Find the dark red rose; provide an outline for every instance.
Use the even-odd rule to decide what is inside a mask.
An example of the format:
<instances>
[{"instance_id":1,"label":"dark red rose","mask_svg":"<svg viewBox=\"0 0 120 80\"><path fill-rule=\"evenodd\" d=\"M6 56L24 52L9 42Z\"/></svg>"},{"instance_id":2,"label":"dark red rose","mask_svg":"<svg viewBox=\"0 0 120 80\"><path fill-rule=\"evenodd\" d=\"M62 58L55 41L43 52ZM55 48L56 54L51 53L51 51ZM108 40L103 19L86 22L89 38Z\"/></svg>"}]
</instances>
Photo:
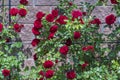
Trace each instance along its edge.
<instances>
[{"instance_id":1,"label":"dark red rose","mask_svg":"<svg viewBox=\"0 0 120 80\"><path fill-rule=\"evenodd\" d=\"M40 20L45 16L45 13L44 13L40 11L40 12L37 13L36 16L37 19Z\"/></svg>"},{"instance_id":2,"label":"dark red rose","mask_svg":"<svg viewBox=\"0 0 120 80\"><path fill-rule=\"evenodd\" d=\"M57 25L53 25L50 29L50 33L55 33L57 31L58 27Z\"/></svg>"},{"instance_id":3,"label":"dark red rose","mask_svg":"<svg viewBox=\"0 0 120 80\"><path fill-rule=\"evenodd\" d=\"M10 11L10 15L12 16L16 16L18 13L20 11L16 8L11 8Z\"/></svg>"},{"instance_id":4,"label":"dark red rose","mask_svg":"<svg viewBox=\"0 0 120 80\"><path fill-rule=\"evenodd\" d=\"M58 22L60 24L66 24L66 21L64 21L68 19L66 16L62 15L60 15L58 19L55 21Z\"/></svg>"},{"instance_id":5,"label":"dark red rose","mask_svg":"<svg viewBox=\"0 0 120 80\"><path fill-rule=\"evenodd\" d=\"M42 77L38 80L44 80L44 78Z\"/></svg>"},{"instance_id":6,"label":"dark red rose","mask_svg":"<svg viewBox=\"0 0 120 80\"><path fill-rule=\"evenodd\" d=\"M40 40L41 39L33 39L33 41L31 43L33 47L37 46L39 44Z\"/></svg>"},{"instance_id":7,"label":"dark red rose","mask_svg":"<svg viewBox=\"0 0 120 80\"><path fill-rule=\"evenodd\" d=\"M32 29L32 33L35 35L40 35L40 33L39 29L38 29L34 27Z\"/></svg>"},{"instance_id":8,"label":"dark red rose","mask_svg":"<svg viewBox=\"0 0 120 80\"><path fill-rule=\"evenodd\" d=\"M73 70L72 70L66 73L67 80L68 79L72 79L76 78L76 72Z\"/></svg>"},{"instance_id":9,"label":"dark red rose","mask_svg":"<svg viewBox=\"0 0 120 80\"><path fill-rule=\"evenodd\" d=\"M58 15L58 11L59 10L56 9L52 10L52 15L55 17L59 16Z\"/></svg>"},{"instance_id":10,"label":"dark red rose","mask_svg":"<svg viewBox=\"0 0 120 80\"><path fill-rule=\"evenodd\" d=\"M61 47L59 51L61 54L66 55L67 55L67 54L69 50L68 46L66 45L65 45Z\"/></svg>"},{"instance_id":11,"label":"dark red rose","mask_svg":"<svg viewBox=\"0 0 120 80\"><path fill-rule=\"evenodd\" d=\"M44 76L45 74L45 72L41 70L39 73L39 75Z\"/></svg>"},{"instance_id":12,"label":"dark red rose","mask_svg":"<svg viewBox=\"0 0 120 80\"><path fill-rule=\"evenodd\" d=\"M107 16L106 15L105 22L109 25L113 24L116 20L116 16L115 16L112 14L111 14Z\"/></svg>"},{"instance_id":13,"label":"dark red rose","mask_svg":"<svg viewBox=\"0 0 120 80\"><path fill-rule=\"evenodd\" d=\"M59 62L57 58L55 61L55 63L58 63Z\"/></svg>"},{"instance_id":14,"label":"dark red rose","mask_svg":"<svg viewBox=\"0 0 120 80\"><path fill-rule=\"evenodd\" d=\"M15 32L20 32L22 27L18 24L16 24L18 23L14 24L14 27L13 25Z\"/></svg>"},{"instance_id":15,"label":"dark red rose","mask_svg":"<svg viewBox=\"0 0 120 80\"><path fill-rule=\"evenodd\" d=\"M2 75L4 75L6 77L10 75L10 70L6 69L3 69L2 71Z\"/></svg>"},{"instance_id":16,"label":"dark red rose","mask_svg":"<svg viewBox=\"0 0 120 80\"><path fill-rule=\"evenodd\" d=\"M28 1L26 0L20 0L20 4L25 5L29 4L28 3Z\"/></svg>"},{"instance_id":17,"label":"dark red rose","mask_svg":"<svg viewBox=\"0 0 120 80\"><path fill-rule=\"evenodd\" d=\"M52 14L48 14L46 17L46 20L49 22L53 22L54 20L54 16Z\"/></svg>"},{"instance_id":18,"label":"dark red rose","mask_svg":"<svg viewBox=\"0 0 120 80\"><path fill-rule=\"evenodd\" d=\"M48 60L43 63L44 68L50 68L55 64L50 60Z\"/></svg>"},{"instance_id":19,"label":"dark red rose","mask_svg":"<svg viewBox=\"0 0 120 80\"><path fill-rule=\"evenodd\" d=\"M45 74L46 79L47 78L51 78L54 74L54 71L52 70L47 70Z\"/></svg>"},{"instance_id":20,"label":"dark red rose","mask_svg":"<svg viewBox=\"0 0 120 80\"><path fill-rule=\"evenodd\" d=\"M95 18L95 19L89 22L92 24L97 24L97 25L101 24L101 22L99 18Z\"/></svg>"},{"instance_id":21,"label":"dark red rose","mask_svg":"<svg viewBox=\"0 0 120 80\"><path fill-rule=\"evenodd\" d=\"M85 63L81 65L83 71L88 65L88 63L86 61Z\"/></svg>"},{"instance_id":22,"label":"dark red rose","mask_svg":"<svg viewBox=\"0 0 120 80\"><path fill-rule=\"evenodd\" d=\"M36 20L34 22L34 27L38 29L42 28L43 26L41 22L42 21Z\"/></svg>"},{"instance_id":23,"label":"dark red rose","mask_svg":"<svg viewBox=\"0 0 120 80\"><path fill-rule=\"evenodd\" d=\"M33 59L36 61L38 58L36 52L33 56Z\"/></svg>"},{"instance_id":24,"label":"dark red rose","mask_svg":"<svg viewBox=\"0 0 120 80\"><path fill-rule=\"evenodd\" d=\"M87 14L87 12L82 12L82 13L85 17Z\"/></svg>"},{"instance_id":25,"label":"dark red rose","mask_svg":"<svg viewBox=\"0 0 120 80\"><path fill-rule=\"evenodd\" d=\"M22 8L19 10L19 14L21 17L25 17L27 13L26 9Z\"/></svg>"},{"instance_id":26,"label":"dark red rose","mask_svg":"<svg viewBox=\"0 0 120 80\"><path fill-rule=\"evenodd\" d=\"M84 51L94 51L94 47L90 45L88 46L86 46L81 49Z\"/></svg>"},{"instance_id":27,"label":"dark red rose","mask_svg":"<svg viewBox=\"0 0 120 80\"><path fill-rule=\"evenodd\" d=\"M10 42L10 38L6 38L6 43L9 42Z\"/></svg>"},{"instance_id":28,"label":"dark red rose","mask_svg":"<svg viewBox=\"0 0 120 80\"><path fill-rule=\"evenodd\" d=\"M114 4L118 4L117 0L111 0L111 3Z\"/></svg>"},{"instance_id":29,"label":"dark red rose","mask_svg":"<svg viewBox=\"0 0 120 80\"><path fill-rule=\"evenodd\" d=\"M77 31L75 31L74 34L74 39L79 39L81 37L81 33Z\"/></svg>"},{"instance_id":30,"label":"dark red rose","mask_svg":"<svg viewBox=\"0 0 120 80\"><path fill-rule=\"evenodd\" d=\"M72 13L72 17L75 18L81 18L82 16L82 12L79 10L73 10Z\"/></svg>"},{"instance_id":31,"label":"dark red rose","mask_svg":"<svg viewBox=\"0 0 120 80\"><path fill-rule=\"evenodd\" d=\"M54 38L55 33L50 33L48 37L49 40Z\"/></svg>"},{"instance_id":32,"label":"dark red rose","mask_svg":"<svg viewBox=\"0 0 120 80\"><path fill-rule=\"evenodd\" d=\"M0 32L2 32L3 28L3 24L1 22L0 24Z\"/></svg>"},{"instance_id":33,"label":"dark red rose","mask_svg":"<svg viewBox=\"0 0 120 80\"><path fill-rule=\"evenodd\" d=\"M66 40L65 44L68 46L69 46L73 43L72 42L70 38Z\"/></svg>"},{"instance_id":34,"label":"dark red rose","mask_svg":"<svg viewBox=\"0 0 120 80\"><path fill-rule=\"evenodd\" d=\"M72 2L68 2L69 6L72 6L74 4Z\"/></svg>"}]
</instances>

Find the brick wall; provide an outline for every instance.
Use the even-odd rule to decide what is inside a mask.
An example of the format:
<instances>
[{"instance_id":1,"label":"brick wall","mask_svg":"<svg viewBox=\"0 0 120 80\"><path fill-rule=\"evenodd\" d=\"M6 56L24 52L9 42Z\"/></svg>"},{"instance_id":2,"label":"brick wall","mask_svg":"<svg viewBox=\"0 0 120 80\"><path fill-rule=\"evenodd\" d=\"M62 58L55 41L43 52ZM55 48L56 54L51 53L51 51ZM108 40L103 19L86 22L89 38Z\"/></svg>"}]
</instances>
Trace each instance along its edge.
<instances>
[{"instance_id":1,"label":"brick wall","mask_svg":"<svg viewBox=\"0 0 120 80\"><path fill-rule=\"evenodd\" d=\"M19 23L24 23L25 25L25 27L23 28L21 33L20 34L22 41L23 39L24 46L25 48L29 47L33 49L30 44L30 43L32 40L33 38L34 40L34 36L31 32L31 28L33 27L33 24L32 24L35 19L35 14L39 11L41 11L49 13L51 9L58 5L59 3L58 4L57 0L29 0L29 5L27 6L28 14L26 18L24 19L20 19ZM110 0L108 0L107 6L96 6L96 7L93 11L91 15L93 16L97 16L102 21L101 28L102 26L103 25L104 25L104 20L105 16L111 13L115 13L111 11L112 7L112 3L111 5ZM76 3L79 7L81 5L78 3L86 1L92 4L93 4L98 0L75 0L75 5ZM17 6L19 4L19 0L11 0L11 3L12 7ZM6 17L7 15L8 17L9 0L3 0L5 1L5 5L7 9ZM0 0L0 5L2 5L2 0ZM0 6L0 12L2 12L1 9L2 6ZM7 21L9 20L7 16L6 21Z\"/></svg>"}]
</instances>

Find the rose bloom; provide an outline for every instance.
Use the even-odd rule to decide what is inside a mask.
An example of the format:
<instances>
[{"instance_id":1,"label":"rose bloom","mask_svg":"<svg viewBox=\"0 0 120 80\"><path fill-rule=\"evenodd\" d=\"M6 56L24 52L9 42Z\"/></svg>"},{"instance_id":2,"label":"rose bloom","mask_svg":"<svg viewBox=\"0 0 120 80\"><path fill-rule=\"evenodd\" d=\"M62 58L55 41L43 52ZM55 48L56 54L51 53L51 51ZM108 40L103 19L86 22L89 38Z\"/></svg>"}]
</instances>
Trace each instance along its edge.
<instances>
[{"instance_id":1,"label":"rose bloom","mask_svg":"<svg viewBox=\"0 0 120 80\"><path fill-rule=\"evenodd\" d=\"M116 16L115 16L112 14L111 14L107 16L106 15L105 22L109 25L113 24L116 20Z\"/></svg>"},{"instance_id":2,"label":"rose bloom","mask_svg":"<svg viewBox=\"0 0 120 80\"><path fill-rule=\"evenodd\" d=\"M55 17L59 16L58 15L58 11L59 10L56 9L52 10L52 15Z\"/></svg>"},{"instance_id":3,"label":"rose bloom","mask_svg":"<svg viewBox=\"0 0 120 80\"><path fill-rule=\"evenodd\" d=\"M10 75L10 70L6 69L3 69L2 71L2 75L4 75L6 77Z\"/></svg>"},{"instance_id":4,"label":"rose bloom","mask_svg":"<svg viewBox=\"0 0 120 80\"><path fill-rule=\"evenodd\" d=\"M36 18L39 20L41 20L45 15L46 14L40 11L36 14Z\"/></svg>"},{"instance_id":5,"label":"rose bloom","mask_svg":"<svg viewBox=\"0 0 120 80\"><path fill-rule=\"evenodd\" d=\"M99 18L95 18L95 19L89 22L92 24L97 24L97 25L101 24L101 22Z\"/></svg>"},{"instance_id":6,"label":"rose bloom","mask_svg":"<svg viewBox=\"0 0 120 80\"><path fill-rule=\"evenodd\" d=\"M40 35L39 29L38 29L34 27L32 29L32 33L35 35Z\"/></svg>"},{"instance_id":7,"label":"rose bloom","mask_svg":"<svg viewBox=\"0 0 120 80\"><path fill-rule=\"evenodd\" d=\"M72 79L76 78L76 72L73 70L72 70L66 73L67 80L68 79Z\"/></svg>"},{"instance_id":8,"label":"rose bloom","mask_svg":"<svg viewBox=\"0 0 120 80\"><path fill-rule=\"evenodd\" d=\"M27 13L26 9L22 8L19 10L19 14L21 17L25 17Z\"/></svg>"},{"instance_id":9,"label":"rose bloom","mask_svg":"<svg viewBox=\"0 0 120 80\"><path fill-rule=\"evenodd\" d=\"M61 47L59 51L61 54L66 55L67 55L67 54L69 50L68 46L66 45L65 45Z\"/></svg>"},{"instance_id":10,"label":"rose bloom","mask_svg":"<svg viewBox=\"0 0 120 80\"><path fill-rule=\"evenodd\" d=\"M18 13L20 11L16 8L11 8L10 11L10 15L12 16L16 16Z\"/></svg>"},{"instance_id":11,"label":"rose bloom","mask_svg":"<svg viewBox=\"0 0 120 80\"><path fill-rule=\"evenodd\" d=\"M38 80L44 80L44 78L42 77Z\"/></svg>"},{"instance_id":12,"label":"rose bloom","mask_svg":"<svg viewBox=\"0 0 120 80\"><path fill-rule=\"evenodd\" d=\"M50 29L50 33L55 33L57 31L58 27L57 25L53 25Z\"/></svg>"},{"instance_id":13,"label":"rose bloom","mask_svg":"<svg viewBox=\"0 0 120 80\"><path fill-rule=\"evenodd\" d=\"M72 2L68 2L69 6L72 6L74 4Z\"/></svg>"},{"instance_id":14,"label":"rose bloom","mask_svg":"<svg viewBox=\"0 0 120 80\"><path fill-rule=\"evenodd\" d=\"M33 56L33 59L36 61L38 58L36 52Z\"/></svg>"},{"instance_id":15,"label":"rose bloom","mask_svg":"<svg viewBox=\"0 0 120 80\"><path fill-rule=\"evenodd\" d=\"M88 62L85 62L85 63L81 65L83 71L89 64L88 63Z\"/></svg>"},{"instance_id":16,"label":"rose bloom","mask_svg":"<svg viewBox=\"0 0 120 80\"><path fill-rule=\"evenodd\" d=\"M49 22L53 22L54 20L54 16L52 14L48 14L46 17L46 20Z\"/></svg>"},{"instance_id":17,"label":"rose bloom","mask_svg":"<svg viewBox=\"0 0 120 80\"><path fill-rule=\"evenodd\" d=\"M36 20L34 22L34 27L38 29L41 29L43 26L41 22L42 21Z\"/></svg>"},{"instance_id":18,"label":"rose bloom","mask_svg":"<svg viewBox=\"0 0 120 80\"><path fill-rule=\"evenodd\" d=\"M47 78L51 78L54 74L54 71L52 70L47 70L45 74L46 79Z\"/></svg>"},{"instance_id":19,"label":"rose bloom","mask_svg":"<svg viewBox=\"0 0 120 80\"><path fill-rule=\"evenodd\" d=\"M37 38L33 39L33 41L31 43L33 47L37 46L39 44L40 40L41 39L35 39Z\"/></svg>"},{"instance_id":20,"label":"rose bloom","mask_svg":"<svg viewBox=\"0 0 120 80\"><path fill-rule=\"evenodd\" d=\"M62 15L60 15L58 19L55 21L58 22L60 24L66 24L66 21L64 21L68 19L66 16Z\"/></svg>"},{"instance_id":21,"label":"rose bloom","mask_svg":"<svg viewBox=\"0 0 120 80\"><path fill-rule=\"evenodd\" d=\"M94 46L88 45L90 46L86 46L81 49L84 51L94 51Z\"/></svg>"},{"instance_id":22,"label":"rose bloom","mask_svg":"<svg viewBox=\"0 0 120 80\"><path fill-rule=\"evenodd\" d=\"M28 1L26 0L20 0L20 4L25 5L29 4L28 3Z\"/></svg>"},{"instance_id":23,"label":"rose bloom","mask_svg":"<svg viewBox=\"0 0 120 80\"><path fill-rule=\"evenodd\" d=\"M74 39L79 39L81 37L81 33L77 31L75 31L74 34Z\"/></svg>"},{"instance_id":24,"label":"rose bloom","mask_svg":"<svg viewBox=\"0 0 120 80\"><path fill-rule=\"evenodd\" d=\"M65 44L68 46L69 46L73 43L72 42L70 38L66 40Z\"/></svg>"},{"instance_id":25,"label":"rose bloom","mask_svg":"<svg viewBox=\"0 0 120 80\"><path fill-rule=\"evenodd\" d=\"M43 63L44 68L50 68L55 64L50 60L48 60Z\"/></svg>"},{"instance_id":26,"label":"rose bloom","mask_svg":"<svg viewBox=\"0 0 120 80\"><path fill-rule=\"evenodd\" d=\"M3 28L3 24L1 22L0 24L0 32L2 32Z\"/></svg>"},{"instance_id":27,"label":"rose bloom","mask_svg":"<svg viewBox=\"0 0 120 80\"><path fill-rule=\"evenodd\" d=\"M44 76L45 74L45 72L41 70L39 73L39 75Z\"/></svg>"},{"instance_id":28,"label":"rose bloom","mask_svg":"<svg viewBox=\"0 0 120 80\"><path fill-rule=\"evenodd\" d=\"M55 33L50 33L48 36L48 38L49 40L54 38Z\"/></svg>"},{"instance_id":29,"label":"rose bloom","mask_svg":"<svg viewBox=\"0 0 120 80\"><path fill-rule=\"evenodd\" d=\"M79 10L73 10L72 13L72 17L74 18L78 18L82 17L82 12Z\"/></svg>"},{"instance_id":30,"label":"rose bloom","mask_svg":"<svg viewBox=\"0 0 120 80\"><path fill-rule=\"evenodd\" d=\"M114 4L118 4L117 0L111 0L111 3Z\"/></svg>"},{"instance_id":31,"label":"rose bloom","mask_svg":"<svg viewBox=\"0 0 120 80\"><path fill-rule=\"evenodd\" d=\"M16 24L18 23L14 24L14 27L13 25L15 32L20 32L22 27L18 24Z\"/></svg>"}]
</instances>

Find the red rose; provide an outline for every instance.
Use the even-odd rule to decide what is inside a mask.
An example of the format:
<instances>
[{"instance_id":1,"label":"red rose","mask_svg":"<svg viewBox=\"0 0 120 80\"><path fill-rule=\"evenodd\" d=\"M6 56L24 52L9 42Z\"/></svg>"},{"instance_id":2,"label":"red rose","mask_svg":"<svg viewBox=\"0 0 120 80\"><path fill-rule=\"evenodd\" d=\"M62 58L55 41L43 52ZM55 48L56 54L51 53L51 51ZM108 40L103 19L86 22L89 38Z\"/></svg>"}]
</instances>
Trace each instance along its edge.
<instances>
[{"instance_id":1,"label":"red rose","mask_svg":"<svg viewBox=\"0 0 120 80\"><path fill-rule=\"evenodd\" d=\"M40 13L39 11L36 15L36 18L40 20L45 16L45 13L44 13L40 11Z\"/></svg>"},{"instance_id":2,"label":"red rose","mask_svg":"<svg viewBox=\"0 0 120 80\"><path fill-rule=\"evenodd\" d=\"M6 43L9 42L10 42L10 38L6 38Z\"/></svg>"},{"instance_id":3,"label":"red rose","mask_svg":"<svg viewBox=\"0 0 120 80\"><path fill-rule=\"evenodd\" d=\"M52 15L55 17L59 16L58 15L58 11L59 10L56 9L52 10Z\"/></svg>"},{"instance_id":4,"label":"red rose","mask_svg":"<svg viewBox=\"0 0 120 80\"><path fill-rule=\"evenodd\" d=\"M81 33L77 31L75 31L74 34L74 39L79 39L81 37Z\"/></svg>"},{"instance_id":5,"label":"red rose","mask_svg":"<svg viewBox=\"0 0 120 80\"><path fill-rule=\"evenodd\" d=\"M33 56L33 59L36 61L38 58L36 52Z\"/></svg>"},{"instance_id":6,"label":"red rose","mask_svg":"<svg viewBox=\"0 0 120 80\"><path fill-rule=\"evenodd\" d=\"M27 13L26 9L22 8L19 10L19 14L21 17L25 17Z\"/></svg>"},{"instance_id":7,"label":"red rose","mask_svg":"<svg viewBox=\"0 0 120 80\"><path fill-rule=\"evenodd\" d=\"M42 28L43 26L41 22L42 21L36 20L34 22L34 27L38 29Z\"/></svg>"},{"instance_id":8,"label":"red rose","mask_svg":"<svg viewBox=\"0 0 120 80\"><path fill-rule=\"evenodd\" d=\"M67 45L65 45L61 47L59 51L61 54L66 55L68 53L69 49Z\"/></svg>"},{"instance_id":9,"label":"red rose","mask_svg":"<svg viewBox=\"0 0 120 80\"><path fill-rule=\"evenodd\" d=\"M66 40L65 44L68 46L69 46L73 43L72 42L70 38Z\"/></svg>"},{"instance_id":10,"label":"red rose","mask_svg":"<svg viewBox=\"0 0 120 80\"><path fill-rule=\"evenodd\" d=\"M39 29L38 29L34 27L32 29L32 33L35 35L40 35Z\"/></svg>"},{"instance_id":11,"label":"red rose","mask_svg":"<svg viewBox=\"0 0 120 80\"><path fill-rule=\"evenodd\" d=\"M18 13L20 11L16 8L11 8L10 11L10 15L12 16L16 16Z\"/></svg>"},{"instance_id":12,"label":"red rose","mask_svg":"<svg viewBox=\"0 0 120 80\"><path fill-rule=\"evenodd\" d=\"M105 19L105 22L109 25L113 24L116 20L116 17L112 14L108 15Z\"/></svg>"},{"instance_id":13,"label":"red rose","mask_svg":"<svg viewBox=\"0 0 120 80\"><path fill-rule=\"evenodd\" d=\"M87 12L82 12L82 13L85 17L87 14Z\"/></svg>"},{"instance_id":14,"label":"red rose","mask_svg":"<svg viewBox=\"0 0 120 80\"><path fill-rule=\"evenodd\" d=\"M72 6L74 4L72 2L68 2L69 6Z\"/></svg>"},{"instance_id":15,"label":"red rose","mask_svg":"<svg viewBox=\"0 0 120 80\"><path fill-rule=\"evenodd\" d=\"M46 79L47 78L51 78L54 74L54 71L52 70L47 70L45 74Z\"/></svg>"},{"instance_id":16,"label":"red rose","mask_svg":"<svg viewBox=\"0 0 120 80\"><path fill-rule=\"evenodd\" d=\"M44 80L44 78L42 77L38 80Z\"/></svg>"},{"instance_id":17,"label":"red rose","mask_svg":"<svg viewBox=\"0 0 120 80\"><path fill-rule=\"evenodd\" d=\"M57 58L55 61L55 63L58 63L59 62Z\"/></svg>"},{"instance_id":18,"label":"red rose","mask_svg":"<svg viewBox=\"0 0 120 80\"><path fill-rule=\"evenodd\" d=\"M41 70L39 73L39 75L44 76L45 74L45 72Z\"/></svg>"},{"instance_id":19,"label":"red rose","mask_svg":"<svg viewBox=\"0 0 120 80\"><path fill-rule=\"evenodd\" d=\"M114 4L118 4L117 0L111 0L111 3Z\"/></svg>"},{"instance_id":20,"label":"red rose","mask_svg":"<svg viewBox=\"0 0 120 80\"><path fill-rule=\"evenodd\" d=\"M72 70L68 72L67 71L66 75L68 79L72 79L76 78L76 74L75 71Z\"/></svg>"},{"instance_id":21,"label":"red rose","mask_svg":"<svg viewBox=\"0 0 120 80\"><path fill-rule=\"evenodd\" d=\"M72 17L75 18L81 18L82 16L82 12L79 10L73 10L72 13Z\"/></svg>"},{"instance_id":22,"label":"red rose","mask_svg":"<svg viewBox=\"0 0 120 80\"><path fill-rule=\"evenodd\" d=\"M0 24L0 32L2 32L3 28L3 24L1 22Z\"/></svg>"},{"instance_id":23,"label":"red rose","mask_svg":"<svg viewBox=\"0 0 120 80\"><path fill-rule=\"evenodd\" d=\"M6 69L2 70L2 75L4 75L6 77L10 75L10 70Z\"/></svg>"},{"instance_id":24,"label":"red rose","mask_svg":"<svg viewBox=\"0 0 120 80\"><path fill-rule=\"evenodd\" d=\"M20 4L25 5L29 4L28 3L28 1L26 0L20 0Z\"/></svg>"},{"instance_id":25,"label":"red rose","mask_svg":"<svg viewBox=\"0 0 120 80\"><path fill-rule=\"evenodd\" d=\"M20 32L22 27L20 25L16 23L15 25L14 23L14 29L16 32Z\"/></svg>"},{"instance_id":26,"label":"red rose","mask_svg":"<svg viewBox=\"0 0 120 80\"><path fill-rule=\"evenodd\" d=\"M95 19L89 22L92 24L97 24L97 25L101 24L101 20L100 22L99 18L95 18Z\"/></svg>"},{"instance_id":27,"label":"red rose","mask_svg":"<svg viewBox=\"0 0 120 80\"><path fill-rule=\"evenodd\" d=\"M50 60L48 60L43 63L44 68L50 68L55 64Z\"/></svg>"},{"instance_id":28,"label":"red rose","mask_svg":"<svg viewBox=\"0 0 120 80\"><path fill-rule=\"evenodd\" d=\"M56 21L57 22L60 24L66 24L66 21L65 20L69 19L65 16L61 15L60 16Z\"/></svg>"},{"instance_id":29,"label":"red rose","mask_svg":"<svg viewBox=\"0 0 120 80\"><path fill-rule=\"evenodd\" d=\"M81 65L83 70L88 66L88 63L86 61L85 63Z\"/></svg>"},{"instance_id":30,"label":"red rose","mask_svg":"<svg viewBox=\"0 0 120 80\"><path fill-rule=\"evenodd\" d=\"M57 31L58 27L57 25L53 25L50 29L50 30L51 33L55 33Z\"/></svg>"},{"instance_id":31,"label":"red rose","mask_svg":"<svg viewBox=\"0 0 120 80\"><path fill-rule=\"evenodd\" d=\"M86 46L81 49L84 51L94 51L94 47L92 46Z\"/></svg>"},{"instance_id":32,"label":"red rose","mask_svg":"<svg viewBox=\"0 0 120 80\"><path fill-rule=\"evenodd\" d=\"M46 17L46 20L49 22L53 22L54 20L54 16L52 14L48 14Z\"/></svg>"},{"instance_id":33,"label":"red rose","mask_svg":"<svg viewBox=\"0 0 120 80\"><path fill-rule=\"evenodd\" d=\"M50 39L54 39L53 38L55 34L56 33L50 33L48 37L49 41Z\"/></svg>"},{"instance_id":34,"label":"red rose","mask_svg":"<svg viewBox=\"0 0 120 80\"><path fill-rule=\"evenodd\" d=\"M33 47L37 46L39 44L40 40L41 39L33 39L33 41L31 43Z\"/></svg>"}]
</instances>

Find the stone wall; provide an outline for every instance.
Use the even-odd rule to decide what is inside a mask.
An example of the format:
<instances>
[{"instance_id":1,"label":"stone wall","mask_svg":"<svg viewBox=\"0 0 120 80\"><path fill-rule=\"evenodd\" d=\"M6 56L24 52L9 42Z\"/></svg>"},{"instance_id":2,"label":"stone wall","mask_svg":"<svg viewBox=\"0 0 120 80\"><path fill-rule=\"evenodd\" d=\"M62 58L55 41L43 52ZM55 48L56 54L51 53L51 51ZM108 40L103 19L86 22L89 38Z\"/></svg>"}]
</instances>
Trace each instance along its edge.
<instances>
[{"instance_id":1,"label":"stone wall","mask_svg":"<svg viewBox=\"0 0 120 80\"><path fill-rule=\"evenodd\" d=\"M29 0L29 5L27 6L28 14L26 18L24 19L20 19L19 23L24 23L25 25L25 27L23 28L21 33L20 34L22 41L23 39L24 46L25 48L29 48L28 47L33 49L31 45L30 44L33 39L34 39L34 35L31 33L31 29L33 26L33 21L35 20L35 16L38 11L41 11L49 13L51 10L52 9L59 4L57 1L58 0ZM96 6L96 7L93 11L91 15L96 16L101 20L103 24L102 23L101 28L104 23L104 20L105 16L112 13L115 13L111 11L112 7L112 3L111 5L110 0L108 0L107 6ZM98 0L75 0L75 5L76 3L79 7L81 5L78 3L86 1L92 4L93 4ZM11 3L12 7L17 6L19 4L19 0L11 0ZM8 12L9 5L9 0L3 0L5 1L5 5L7 9L7 10L6 12ZM2 0L0 0L0 8L3 6L1 6L2 4ZM5 14L7 15L5 16L8 16L8 13ZM8 17L6 20L9 21ZM1 13L1 8L0 11Z\"/></svg>"}]
</instances>

